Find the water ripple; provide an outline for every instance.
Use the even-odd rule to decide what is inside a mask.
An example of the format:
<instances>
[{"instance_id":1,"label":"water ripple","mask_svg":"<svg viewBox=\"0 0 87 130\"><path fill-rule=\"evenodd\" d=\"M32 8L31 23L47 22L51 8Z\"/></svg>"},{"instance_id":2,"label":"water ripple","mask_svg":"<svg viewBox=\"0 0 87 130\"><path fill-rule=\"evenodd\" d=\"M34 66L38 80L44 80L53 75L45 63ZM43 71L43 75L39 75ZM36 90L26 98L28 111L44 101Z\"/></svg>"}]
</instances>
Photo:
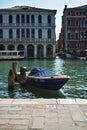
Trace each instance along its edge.
<instances>
[{"instance_id":1,"label":"water ripple","mask_svg":"<svg viewBox=\"0 0 87 130\"><path fill-rule=\"evenodd\" d=\"M20 66L25 66L29 69L33 69L32 68L37 66L42 67L46 69L48 69L56 73L57 74L66 74L70 76L71 77L70 79L63 87L60 91L52 91L39 89L33 86L28 86L27 88L23 87L22 88L19 84L15 84L15 89L13 91L9 91L8 88L7 80L8 74L9 69L12 67L12 61L4 61L0 62L0 98L83 98L87 99L87 61L71 60L64 60L57 57L56 59L50 60L31 60L17 61L18 65L17 68L18 72L20 70Z\"/></svg>"}]
</instances>

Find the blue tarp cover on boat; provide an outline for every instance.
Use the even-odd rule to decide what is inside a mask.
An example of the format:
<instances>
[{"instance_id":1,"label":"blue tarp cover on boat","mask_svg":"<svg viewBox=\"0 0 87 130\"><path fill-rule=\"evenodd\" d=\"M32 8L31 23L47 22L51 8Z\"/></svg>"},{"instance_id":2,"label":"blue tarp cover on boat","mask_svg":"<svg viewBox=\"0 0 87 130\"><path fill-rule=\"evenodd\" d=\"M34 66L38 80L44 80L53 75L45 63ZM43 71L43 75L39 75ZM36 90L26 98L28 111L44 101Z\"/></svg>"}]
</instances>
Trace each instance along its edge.
<instances>
[{"instance_id":1,"label":"blue tarp cover on boat","mask_svg":"<svg viewBox=\"0 0 87 130\"><path fill-rule=\"evenodd\" d=\"M37 67L35 68L33 68L29 74L31 76L37 76L41 77L48 76L56 76L56 74L48 70L42 69L44 68Z\"/></svg>"}]
</instances>

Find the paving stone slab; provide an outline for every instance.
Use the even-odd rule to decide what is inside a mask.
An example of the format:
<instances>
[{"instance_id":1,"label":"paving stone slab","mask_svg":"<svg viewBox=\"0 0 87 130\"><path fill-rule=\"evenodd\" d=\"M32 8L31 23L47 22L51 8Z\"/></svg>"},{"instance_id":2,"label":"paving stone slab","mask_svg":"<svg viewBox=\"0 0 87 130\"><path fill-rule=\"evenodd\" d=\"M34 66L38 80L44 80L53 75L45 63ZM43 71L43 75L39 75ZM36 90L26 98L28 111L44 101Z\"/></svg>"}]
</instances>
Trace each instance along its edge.
<instances>
[{"instance_id":1,"label":"paving stone slab","mask_svg":"<svg viewBox=\"0 0 87 130\"><path fill-rule=\"evenodd\" d=\"M87 100L85 99L45 99L39 98L41 99L0 99L0 130L87 130Z\"/></svg>"}]
</instances>

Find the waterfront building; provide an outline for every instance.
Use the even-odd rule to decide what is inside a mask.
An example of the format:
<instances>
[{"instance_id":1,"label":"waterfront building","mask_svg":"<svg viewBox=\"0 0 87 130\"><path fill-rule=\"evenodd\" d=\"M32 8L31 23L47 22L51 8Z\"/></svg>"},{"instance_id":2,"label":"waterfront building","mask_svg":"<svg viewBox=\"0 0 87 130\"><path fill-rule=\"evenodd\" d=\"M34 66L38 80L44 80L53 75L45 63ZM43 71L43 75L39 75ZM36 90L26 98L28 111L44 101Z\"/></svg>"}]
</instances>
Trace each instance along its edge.
<instances>
[{"instance_id":1,"label":"waterfront building","mask_svg":"<svg viewBox=\"0 0 87 130\"><path fill-rule=\"evenodd\" d=\"M80 53L87 49L87 5L82 6L78 7L71 8L67 8L66 4L63 12L62 21L61 36L59 40L61 45L61 49L66 52L79 53L80 51Z\"/></svg>"},{"instance_id":2,"label":"waterfront building","mask_svg":"<svg viewBox=\"0 0 87 130\"><path fill-rule=\"evenodd\" d=\"M3 50L17 50L24 51L24 54L25 58L55 58L56 43L55 24L55 20L56 10L46 9L38 8L27 6L17 6L10 8L0 9L0 48L1 52Z\"/></svg>"}]
</instances>

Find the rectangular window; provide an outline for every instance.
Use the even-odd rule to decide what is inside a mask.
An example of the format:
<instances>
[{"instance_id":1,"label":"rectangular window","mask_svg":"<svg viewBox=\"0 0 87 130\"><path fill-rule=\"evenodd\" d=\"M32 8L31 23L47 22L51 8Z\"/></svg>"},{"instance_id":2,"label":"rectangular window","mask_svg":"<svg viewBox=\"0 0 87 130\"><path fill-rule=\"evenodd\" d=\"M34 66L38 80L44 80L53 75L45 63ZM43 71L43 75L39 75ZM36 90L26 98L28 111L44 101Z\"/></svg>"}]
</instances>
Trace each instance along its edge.
<instances>
[{"instance_id":1,"label":"rectangular window","mask_svg":"<svg viewBox=\"0 0 87 130\"><path fill-rule=\"evenodd\" d=\"M85 32L85 39L87 39L87 32Z\"/></svg>"},{"instance_id":2,"label":"rectangular window","mask_svg":"<svg viewBox=\"0 0 87 130\"><path fill-rule=\"evenodd\" d=\"M70 20L67 21L67 26L70 26Z\"/></svg>"},{"instance_id":3,"label":"rectangular window","mask_svg":"<svg viewBox=\"0 0 87 130\"><path fill-rule=\"evenodd\" d=\"M77 19L76 24L76 26L79 26L79 21Z\"/></svg>"},{"instance_id":4,"label":"rectangular window","mask_svg":"<svg viewBox=\"0 0 87 130\"><path fill-rule=\"evenodd\" d=\"M75 33L75 38L78 39L78 33Z\"/></svg>"},{"instance_id":5,"label":"rectangular window","mask_svg":"<svg viewBox=\"0 0 87 130\"><path fill-rule=\"evenodd\" d=\"M70 33L68 33L67 36L68 39L70 39Z\"/></svg>"},{"instance_id":6,"label":"rectangular window","mask_svg":"<svg viewBox=\"0 0 87 130\"><path fill-rule=\"evenodd\" d=\"M4 30L0 29L0 37L2 40L3 36L3 31Z\"/></svg>"},{"instance_id":7,"label":"rectangular window","mask_svg":"<svg viewBox=\"0 0 87 130\"><path fill-rule=\"evenodd\" d=\"M84 38L84 34L85 33L81 32L80 37L82 40Z\"/></svg>"}]
</instances>

